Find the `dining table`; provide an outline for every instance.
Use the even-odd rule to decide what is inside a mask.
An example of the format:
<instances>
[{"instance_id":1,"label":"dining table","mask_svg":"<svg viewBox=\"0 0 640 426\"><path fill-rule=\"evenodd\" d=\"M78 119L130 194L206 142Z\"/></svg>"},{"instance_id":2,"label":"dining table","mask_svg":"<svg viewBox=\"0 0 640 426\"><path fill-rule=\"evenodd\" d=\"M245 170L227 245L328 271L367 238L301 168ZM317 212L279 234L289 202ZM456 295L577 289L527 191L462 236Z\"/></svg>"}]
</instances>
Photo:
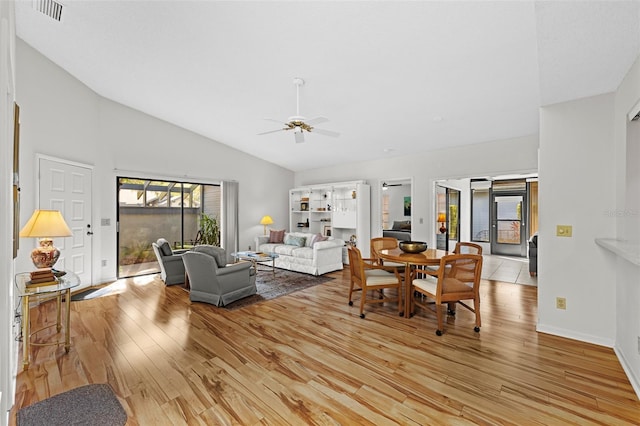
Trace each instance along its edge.
<instances>
[{"instance_id":1,"label":"dining table","mask_svg":"<svg viewBox=\"0 0 640 426\"><path fill-rule=\"evenodd\" d=\"M405 252L398 247L391 249L383 249L377 252L381 259L404 264L404 316L408 319L411 315L411 268L418 266L439 266L441 259L445 256L453 253L445 250L435 249L431 248L419 253L411 253Z\"/></svg>"}]
</instances>

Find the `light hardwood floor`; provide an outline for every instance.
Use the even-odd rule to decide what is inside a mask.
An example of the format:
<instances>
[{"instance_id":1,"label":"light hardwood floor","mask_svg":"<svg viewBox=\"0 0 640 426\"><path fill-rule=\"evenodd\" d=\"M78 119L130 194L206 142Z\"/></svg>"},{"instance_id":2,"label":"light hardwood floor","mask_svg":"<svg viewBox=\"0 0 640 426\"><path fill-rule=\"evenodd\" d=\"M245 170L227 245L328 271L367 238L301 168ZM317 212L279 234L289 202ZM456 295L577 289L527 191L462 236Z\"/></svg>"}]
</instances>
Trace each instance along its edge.
<instances>
[{"instance_id":1,"label":"light hardwood floor","mask_svg":"<svg viewBox=\"0 0 640 426\"><path fill-rule=\"evenodd\" d=\"M333 281L233 312L188 300L188 294L177 286L166 287L156 278L123 279L121 294L72 304L72 349L67 355L63 348L45 347L34 349L32 368L17 375L16 405L9 416L13 425L17 409L56 394L89 383L110 383L127 411L130 425L236 424L451 425L488 424L547 424L612 425L639 424L640 404L612 349L535 332L537 287L482 280L482 331L474 333L472 314L464 309L447 321L443 337L435 336L435 312L419 311L411 319L399 318L394 304L368 307L366 319L359 319L357 306L347 306L348 270L332 273ZM33 320L43 323L55 321L52 302L32 309Z\"/></svg>"}]
</instances>

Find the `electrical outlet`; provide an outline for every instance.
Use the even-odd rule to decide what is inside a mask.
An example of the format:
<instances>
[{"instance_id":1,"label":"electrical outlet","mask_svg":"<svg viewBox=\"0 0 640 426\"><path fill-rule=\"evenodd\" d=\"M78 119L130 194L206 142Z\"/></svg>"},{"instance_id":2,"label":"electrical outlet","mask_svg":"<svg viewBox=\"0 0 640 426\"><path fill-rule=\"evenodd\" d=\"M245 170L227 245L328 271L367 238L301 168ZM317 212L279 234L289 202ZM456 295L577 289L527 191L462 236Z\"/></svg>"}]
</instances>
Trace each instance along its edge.
<instances>
[{"instance_id":1,"label":"electrical outlet","mask_svg":"<svg viewBox=\"0 0 640 426\"><path fill-rule=\"evenodd\" d=\"M557 225L557 230L556 235L560 237L572 237L572 226L570 225Z\"/></svg>"},{"instance_id":2,"label":"electrical outlet","mask_svg":"<svg viewBox=\"0 0 640 426\"><path fill-rule=\"evenodd\" d=\"M638 343L638 353L640 356L640 336L637 337Z\"/></svg>"},{"instance_id":3,"label":"electrical outlet","mask_svg":"<svg viewBox=\"0 0 640 426\"><path fill-rule=\"evenodd\" d=\"M566 298L562 297L557 297L556 300L556 307L557 309L566 310Z\"/></svg>"},{"instance_id":4,"label":"electrical outlet","mask_svg":"<svg viewBox=\"0 0 640 426\"><path fill-rule=\"evenodd\" d=\"M107 265L107 260L105 259L103 259L101 263L102 267L106 267Z\"/></svg>"}]
</instances>

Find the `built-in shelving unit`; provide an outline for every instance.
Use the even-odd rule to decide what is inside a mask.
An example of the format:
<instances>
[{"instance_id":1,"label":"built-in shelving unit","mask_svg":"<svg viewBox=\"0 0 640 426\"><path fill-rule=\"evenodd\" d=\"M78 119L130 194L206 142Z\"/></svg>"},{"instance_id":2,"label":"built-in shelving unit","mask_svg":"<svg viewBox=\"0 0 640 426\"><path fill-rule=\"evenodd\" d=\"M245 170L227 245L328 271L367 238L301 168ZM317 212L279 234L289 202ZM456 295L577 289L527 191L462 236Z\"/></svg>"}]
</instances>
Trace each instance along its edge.
<instances>
[{"instance_id":1,"label":"built-in shelving unit","mask_svg":"<svg viewBox=\"0 0 640 426\"><path fill-rule=\"evenodd\" d=\"M319 233L341 239L348 243L354 243L362 252L366 258L369 254L370 228L370 187L362 181L353 181L309 186L291 189L289 198L290 208L290 230L304 232Z\"/></svg>"}]
</instances>

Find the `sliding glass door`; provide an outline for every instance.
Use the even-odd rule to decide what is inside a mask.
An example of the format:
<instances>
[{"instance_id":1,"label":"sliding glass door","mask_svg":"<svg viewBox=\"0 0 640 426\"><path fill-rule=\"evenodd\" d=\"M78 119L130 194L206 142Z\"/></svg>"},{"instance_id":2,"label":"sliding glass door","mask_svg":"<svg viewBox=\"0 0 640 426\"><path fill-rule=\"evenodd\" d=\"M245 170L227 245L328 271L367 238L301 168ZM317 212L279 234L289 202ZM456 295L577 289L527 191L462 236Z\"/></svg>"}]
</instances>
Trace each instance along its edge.
<instances>
[{"instance_id":1,"label":"sliding glass door","mask_svg":"<svg viewBox=\"0 0 640 426\"><path fill-rule=\"evenodd\" d=\"M219 219L221 209L220 186L170 181L147 180L135 178L117 177L118 230L117 234L118 248L118 278L155 273L160 271L151 243L160 238L165 238L171 245L173 249L189 248L196 243L202 214L206 214L212 218Z\"/></svg>"}]
</instances>

